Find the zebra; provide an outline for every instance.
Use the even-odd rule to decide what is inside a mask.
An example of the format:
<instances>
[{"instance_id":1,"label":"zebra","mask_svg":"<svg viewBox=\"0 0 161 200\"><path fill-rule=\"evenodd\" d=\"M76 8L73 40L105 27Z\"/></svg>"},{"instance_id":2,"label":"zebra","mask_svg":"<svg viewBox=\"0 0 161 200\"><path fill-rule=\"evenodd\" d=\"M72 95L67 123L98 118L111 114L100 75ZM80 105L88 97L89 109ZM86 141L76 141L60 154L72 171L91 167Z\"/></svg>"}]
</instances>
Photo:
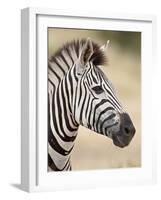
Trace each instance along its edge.
<instances>
[{"instance_id":1,"label":"zebra","mask_svg":"<svg viewBox=\"0 0 161 200\"><path fill-rule=\"evenodd\" d=\"M101 46L89 38L85 39L79 39L68 42L63 46L54 54L48 59L48 171L68 171L72 170L71 163L71 156L75 141L78 132L79 124L95 132L106 136L112 139L114 145L122 148L128 145L132 139L135 133L135 128L129 115L124 110L116 95L116 93L111 83L102 70L100 66L104 65L108 61L105 53L109 42L105 45Z\"/></svg>"}]
</instances>

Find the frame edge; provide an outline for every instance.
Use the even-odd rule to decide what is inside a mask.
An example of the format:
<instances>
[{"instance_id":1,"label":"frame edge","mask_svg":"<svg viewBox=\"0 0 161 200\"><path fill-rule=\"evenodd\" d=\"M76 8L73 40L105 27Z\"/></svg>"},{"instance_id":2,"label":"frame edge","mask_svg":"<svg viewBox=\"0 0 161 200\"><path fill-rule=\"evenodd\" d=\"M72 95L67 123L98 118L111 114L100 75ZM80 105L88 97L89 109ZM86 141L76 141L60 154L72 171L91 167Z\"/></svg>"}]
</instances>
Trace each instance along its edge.
<instances>
[{"instance_id":1,"label":"frame edge","mask_svg":"<svg viewBox=\"0 0 161 200\"><path fill-rule=\"evenodd\" d=\"M36 12L31 8L25 8L21 10L21 189L28 192L33 192L37 184L36 177L37 179L36 166L37 168L36 157Z\"/></svg>"},{"instance_id":2,"label":"frame edge","mask_svg":"<svg viewBox=\"0 0 161 200\"><path fill-rule=\"evenodd\" d=\"M26 8L22 10L21 11L21 189L28 191L29 189L29 153L28 155L29 149L29 10L30 9Z\"/></svg>"}]
</instances>

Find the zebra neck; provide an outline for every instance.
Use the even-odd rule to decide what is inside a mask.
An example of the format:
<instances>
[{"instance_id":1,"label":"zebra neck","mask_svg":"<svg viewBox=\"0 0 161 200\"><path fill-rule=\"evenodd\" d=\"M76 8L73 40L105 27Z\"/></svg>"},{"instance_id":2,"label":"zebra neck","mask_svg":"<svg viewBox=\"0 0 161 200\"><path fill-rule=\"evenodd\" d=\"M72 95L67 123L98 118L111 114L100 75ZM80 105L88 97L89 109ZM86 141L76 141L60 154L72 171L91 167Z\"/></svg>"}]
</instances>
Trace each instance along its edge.
<instances>
[{"instance_id":1,"label":"zebra neck","mask_svg":"<svg viewBox=\"0 0 161 200\"><path fill-rule=\"evenodd\" d=\"M72 53L67 55L63 58L62 56L58 58L53 58L52 61L49 61L48 70L48 78L49 82L48 86L49 96L49 103L48 110L49 108L48 114L49 112L48 120L49 124L48 125L48 165L52 170L56 171L67 170L71 170L70 158L72 150L73 149L79 125L75 120L73 115L72 106L73 97L74 91L73 85L75 84L75 76L73 76L73 72L72 67L74 64L74 60L76 60L76 56Z\"/></svg>"},{"instance_id":2,"label":"zebra neck","mask_svg":"<svg viewBox=\"0 0 161 200\"><path fill-rule=\"evenodd\" d=\"M70 157L72 150L74 146L75 139L77 135L78 128L78 124L76 124L70 111L70 109L68 105L69 103L67 97L65 93L65 88L63 88L63 81L62 81L55 90L50 90L49 97L49 108L48 114L49 112L48 121L48 144L49 142L48 151L49 155L48 156L49 165L51 169L55 171L66 170L70 170L71 168L70 161Z\"/></svg>"}]
</instances>

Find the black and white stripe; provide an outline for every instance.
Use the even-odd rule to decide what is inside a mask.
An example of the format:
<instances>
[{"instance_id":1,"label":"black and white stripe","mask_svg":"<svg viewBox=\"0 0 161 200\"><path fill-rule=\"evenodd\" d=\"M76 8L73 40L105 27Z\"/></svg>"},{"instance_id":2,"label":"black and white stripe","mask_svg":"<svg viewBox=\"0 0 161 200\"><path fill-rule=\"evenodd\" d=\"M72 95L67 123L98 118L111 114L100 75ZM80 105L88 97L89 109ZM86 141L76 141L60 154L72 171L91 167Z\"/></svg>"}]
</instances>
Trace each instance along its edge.
<instances>
[{"instance_id":1,"label":"black and white stripe","mask_svg":"<svg viewBox=\"0 0 161 200\"><path fill-rule=\"evenodd\" d=\"M71 153L73 148L79 125L84 126L98 133L111 137L111 133L118 131L120 124L119 112L120 114L122 112L122 108L115 94L113 87L99 66L105 63L105 55L101 47L97 44L88 39L87 40L79 40L68 43L57 52L49 59L48 66L48 165L49 169L54 171L71 170L71 165L70 161Z\"/></svg>"}]
</instances>

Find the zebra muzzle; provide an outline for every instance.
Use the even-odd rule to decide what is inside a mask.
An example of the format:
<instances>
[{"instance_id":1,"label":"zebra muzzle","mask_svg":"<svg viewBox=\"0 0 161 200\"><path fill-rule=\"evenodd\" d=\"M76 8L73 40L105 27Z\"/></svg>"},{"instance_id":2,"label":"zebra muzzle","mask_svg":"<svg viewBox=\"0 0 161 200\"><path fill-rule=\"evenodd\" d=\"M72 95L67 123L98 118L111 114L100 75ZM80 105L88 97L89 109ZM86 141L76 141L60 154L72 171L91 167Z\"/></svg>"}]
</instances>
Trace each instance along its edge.
<instances>
[{"instance_id":1,"label":"zebra muzzle","mask_svg":"<svg viewBox=\"0 0 161 200\"><path fill-rule=\"evenodd\" d=\"M117 146L122 148L126 146L128 146L135 134L135 130L136 131L134 126L128 114L126 113L124 113L120 115L121 122L120 125L120 130L116 133L115 133L112 135L113 143Z\"/></svg>"}]
</instances>

